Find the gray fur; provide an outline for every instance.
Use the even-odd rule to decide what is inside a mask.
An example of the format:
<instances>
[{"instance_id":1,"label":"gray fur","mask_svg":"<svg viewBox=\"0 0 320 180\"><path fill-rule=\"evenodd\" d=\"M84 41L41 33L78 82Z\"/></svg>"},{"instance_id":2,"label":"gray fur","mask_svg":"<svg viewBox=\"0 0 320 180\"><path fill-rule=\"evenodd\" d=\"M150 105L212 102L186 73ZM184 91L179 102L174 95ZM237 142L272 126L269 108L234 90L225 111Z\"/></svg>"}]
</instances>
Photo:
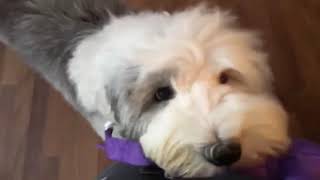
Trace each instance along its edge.
<instances>
[{"instance_id":1,"label":"gray fur","mask_svg":"<svg viewBox=\"0 0 320 180\"><path fill-rule=\"evenodd\" d=\"M97 121L104 121L106 117L100 112L88 112L77 102L75 90L67 75L67 65L73 51L77 44L85 37L95 32L108 23L111 13L118 16L125 15L128 11L115 0L22 0L6 1L0 0L0 23L4 25L0 27L0 34L7 43L21 53L24 58L25 62L38 72L54 86L74 107L88 119L92 126L99 130L96 126L102 124ZM153 74L141 75L138 67L129 65L112 78L113 82L106 87L107 97L111 103L111 107L116 120L115 125L115 131L120 136L132 139L138 139L144 132L152 116L159 112L166 103L158 103L154 102L153 95L156 90L162 86L170 85L168 81L173 73L169 72L158 72Z\"/></svg>"},{"instance_id":2,"label":"gray fur","mask_svg":"<svg viewBox=\"0 0 320 180\"><path fill-rule=\"evenodd\" d=\"M0 10L1 36L5 37L5 41L12 47L16 49L24 58L26 63L40 73L51 83L68 98L73 96L72 87L66 76L66 65L71 56L72 51L80 40L87 35L96 31L104 24L108 22L109 18L108 11L116 14L120 14L119 7L115 5L116 1L97 0L91 1L73 0L63 1L65 0L21 0L5 1L1 0Z\"/></svg>"},{"instance_id":3,"label":"gray fur","mask_svg":"<svg viewBox=\"0 0 320 180\"><path fill-rule=\"evenodd\" d=\"M117 77L112 78L113 82L107 86L107 96L111 103L111 108L115 115L116 125L119 124L117 128L119 132L120 136L125 137L132 139L138 139L146 130L147 126L152 118L154 116L163 109L167 102L155 102L154 97L155 91L159 88L167 86L171 86L170 82L170 78L174 75L172 70L168 70L160 72L153 72L149 74L145 74L143 75L139 73L139 67L132 67L126 69L118 74Z\"/></svg>"},{"instance_id":4,"label":"gray fur","mask_svg":"<svg viewBox=\"0 0 320 180\"><path fill-rule=\"evenodd\" d=\"M56 88L74 107L77 110L84 115L95 129L99 129L100 123L96 122L105 120L102 112L88 112L78 103L75 90L67 75L67 65L74 49L79 42L85 37L95 32L108 23L111 13L118 16L125 15L128 11L115 0L24 0L4 1L2 0L0 6L0 22L3 26L0 27L0 33L4 40L12 47L19 51L24 58L25 62L38 72ZM132 139L137 139L145 132L146 128L153 116L162 109L166 103L156 103L154 100L154 93L159 87L170 85L169 79L172 74L169 70L165 72L156 72L152 74L141 75L138 67L129 65L113 77L113 82L106 87L107 97L111 103L111 107L116 120L115 125L115 132L121 136Z\"/></svg>"},{"instance_id":5,"label":"gray fur","mask_svg":"<svg viewBox=\"0 0 320 180\"><path fill-rule=\"evenodd\" d=\"M116 0L0 0L0 40L18 51L24 59L24 62L38 72L58 90L74 107L88 119L94 119L99 114L90 113L83 109L81 105L77 102L74 88L67 76L67 65L73 51L77 44L85 37L98 30L104 25L108 23L110 17L110 13L117 16L123 15L127 13L126 8Z\"/></svg>"}]
</instances>

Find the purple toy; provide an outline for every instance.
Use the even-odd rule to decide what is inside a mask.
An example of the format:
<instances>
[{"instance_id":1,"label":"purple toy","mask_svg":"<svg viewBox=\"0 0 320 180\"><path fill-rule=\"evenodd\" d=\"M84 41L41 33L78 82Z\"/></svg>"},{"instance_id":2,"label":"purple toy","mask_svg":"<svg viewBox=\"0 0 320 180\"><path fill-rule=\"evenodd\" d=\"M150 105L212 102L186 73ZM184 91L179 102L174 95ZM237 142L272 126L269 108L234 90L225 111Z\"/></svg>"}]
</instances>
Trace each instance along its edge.
<instances>
[{"instance_id":1,"label":"purple toy","mask_svg":"<svg viewBox=\"0 0 320 180\"><path fill-rule=\"evenodd\" d=\"M152 161L151 161L144 156L144 152L139 142L117 138L112 137L112 130L110 129L105 131L105 142L103 145L99 145L99 148L103 149L108 158L108 159L129 164L136 166L147 166L152 164Z\"/></svg>"},{"instance_id":2,"label":"purple toy","mask_svg":"<svg viewBox=\"0 0 320 180\"><path fill-rule=\"evenodd\" d=\"M264 166L254 168L241 171L243 173L257 177L267 180L320 180L320 145L315 144L306 140L297 139L293 141L293 142L289 151L285 156L275 159L271 159L266 162ZM106 130L106 140L104 144L98 147L103 149L110 160L121 162L137 166L146 166L151 165L154 163L145 157L141 146L138 142L122 139L112 137L112 130Z\"/></svg>"}]
</instances>

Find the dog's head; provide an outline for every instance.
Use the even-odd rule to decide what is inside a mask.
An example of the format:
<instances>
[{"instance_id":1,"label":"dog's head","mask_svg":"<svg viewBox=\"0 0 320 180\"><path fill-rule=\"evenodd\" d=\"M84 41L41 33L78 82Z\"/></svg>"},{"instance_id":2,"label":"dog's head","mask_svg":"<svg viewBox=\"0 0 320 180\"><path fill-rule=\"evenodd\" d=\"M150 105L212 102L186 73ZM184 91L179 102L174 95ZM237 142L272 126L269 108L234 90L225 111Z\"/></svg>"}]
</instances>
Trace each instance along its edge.
<instances>
[{"instance_id":1,"label":"dog's head","mask_svg":"<svg viewBox=\"0 0 320 180\"><path fill-rule=\"evenodd\" d=\"M86 109L108 119L108 107L110 107L115 118L114 122L116 130L122 137L140 140L146 155L166 171L171 176L210 176L222 170L227 166L244 166L260 163L268 157L278 155L288 149L289 141L287 127L287 116L281 105L272 94L272 75L266 60L266 55L259 49L260 43L254 33L237 28L234 24L234 18L227 13L216 10L212 11L201 8L197 8L173 14L162 14L146 13L113 19L111 23L102 30L88 38L79 46L69 67L70 78L75 82L79 100Z\"/></svg>"}]
</instances>

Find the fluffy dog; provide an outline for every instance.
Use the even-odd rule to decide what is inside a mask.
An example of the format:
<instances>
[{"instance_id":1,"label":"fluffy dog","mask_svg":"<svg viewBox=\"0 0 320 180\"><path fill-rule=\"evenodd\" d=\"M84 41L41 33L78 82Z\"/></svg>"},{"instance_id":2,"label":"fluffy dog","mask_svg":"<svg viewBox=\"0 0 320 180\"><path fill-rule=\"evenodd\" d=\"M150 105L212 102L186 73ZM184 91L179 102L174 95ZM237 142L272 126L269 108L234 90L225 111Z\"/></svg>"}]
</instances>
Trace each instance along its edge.
<instances>
[{"instance_id":1,"label":"fluffy dog","mask_svg":"<svg viewBox=\"0 0 320 180\"><path fill-rule=\"evenodd\" d=\"M74 108L84 115L98 134L103 138L104 124L108 121L113 123L115 136L136 140L140 141L146 155L173 177L204 177L214 175L229 166L240 167L254 165L262 162L270 156L276 156L287 150L290 142L288 135L286 112L272 92L272 74L268 66L265 53L261 51L260 42L255 33L241 29L235 25L235 18L228 13L217 9L211 10L201 6L170 14L169 13L143 12L137 13L131 12L117 1L109 0L74 0L70 1L54 0L0 0L0 36L1 40L22 54L26 62L52 84Z\"/></svg>"}]
</instances>

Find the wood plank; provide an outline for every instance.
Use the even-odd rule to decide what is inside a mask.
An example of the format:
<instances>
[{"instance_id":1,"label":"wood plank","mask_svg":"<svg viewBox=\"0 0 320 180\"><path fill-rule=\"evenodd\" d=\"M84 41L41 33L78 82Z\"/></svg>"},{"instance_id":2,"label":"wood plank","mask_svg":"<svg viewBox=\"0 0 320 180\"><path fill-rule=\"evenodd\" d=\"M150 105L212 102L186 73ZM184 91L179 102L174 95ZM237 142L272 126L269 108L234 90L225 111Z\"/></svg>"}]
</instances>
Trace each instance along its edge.
<instances>
[{"instance_id":1,"label":"wood plank","mask_svg":"<svg viewBox=\"0 0 320 180\"><path fill-rule=\"evenodd\" d=\"M11 130L7 132L7 138L8 142L7 146L11 148L10 153L7 155L10 159L7 164L7 166L10 170L8 171L14 172L12 179L21 179L23 178L22 174L24 167L23 168L24 162L24 154L26 143L26 136L30 119L32 103L33 85L33 76L29 76L22 84L16 85L15 90L15 97L14 101L13 117L9 121L8 127Z\"/></svg>"},{"instance_id":2,"label":"wood plank","mask_svg":"<svg viewBox=\"0 0 320 180\"><path fill-rule=\"evenodd\" d=\"M0 76L1 77L0 82L0 84L17 84L22 81L24 81L25 75L23 75L29 72L29 68L24 65L21 60L21 57L13 50L9 48L7 48L4 53L3 58L2 67L3 69Z\"/></svg>"},{"instance_id":3,"label":"wood plank","mask_svg":"<svg viewBox=\"0 0 320 180\"><path fill-rule=\"evenodd\" d=\"M10 121L13 117L14 113L14 105L15 91L15 87L13 86L1 86L0 89L0 123L3 128L1 128L0 135L0 148L0 160L0 178L3 179L8 179L10 175L11 171L10 170L5 162L9 162L10 160L12 148L8 144L10 143L7 135L11 130L9 125Z\"/></svg>"},{"instance_id":4,"label":"wood plank","mask_svg":"<svg viewBox=\"0 0 320 180\"><path fill-rule=\"evenodd\" d=\"M26 134L26 149L25 153L24 172L23 176L25 180L36 180L41 179L41 173L42 161L44 161L42 147L42 141L45 128L46 121L45 116L46 118L47 108L48 86L43 80L36 76L34 83L34 89L32 99L32 106L30 118L30 122L28 126L28 130Z\"/></svg>"}]
</instances>

